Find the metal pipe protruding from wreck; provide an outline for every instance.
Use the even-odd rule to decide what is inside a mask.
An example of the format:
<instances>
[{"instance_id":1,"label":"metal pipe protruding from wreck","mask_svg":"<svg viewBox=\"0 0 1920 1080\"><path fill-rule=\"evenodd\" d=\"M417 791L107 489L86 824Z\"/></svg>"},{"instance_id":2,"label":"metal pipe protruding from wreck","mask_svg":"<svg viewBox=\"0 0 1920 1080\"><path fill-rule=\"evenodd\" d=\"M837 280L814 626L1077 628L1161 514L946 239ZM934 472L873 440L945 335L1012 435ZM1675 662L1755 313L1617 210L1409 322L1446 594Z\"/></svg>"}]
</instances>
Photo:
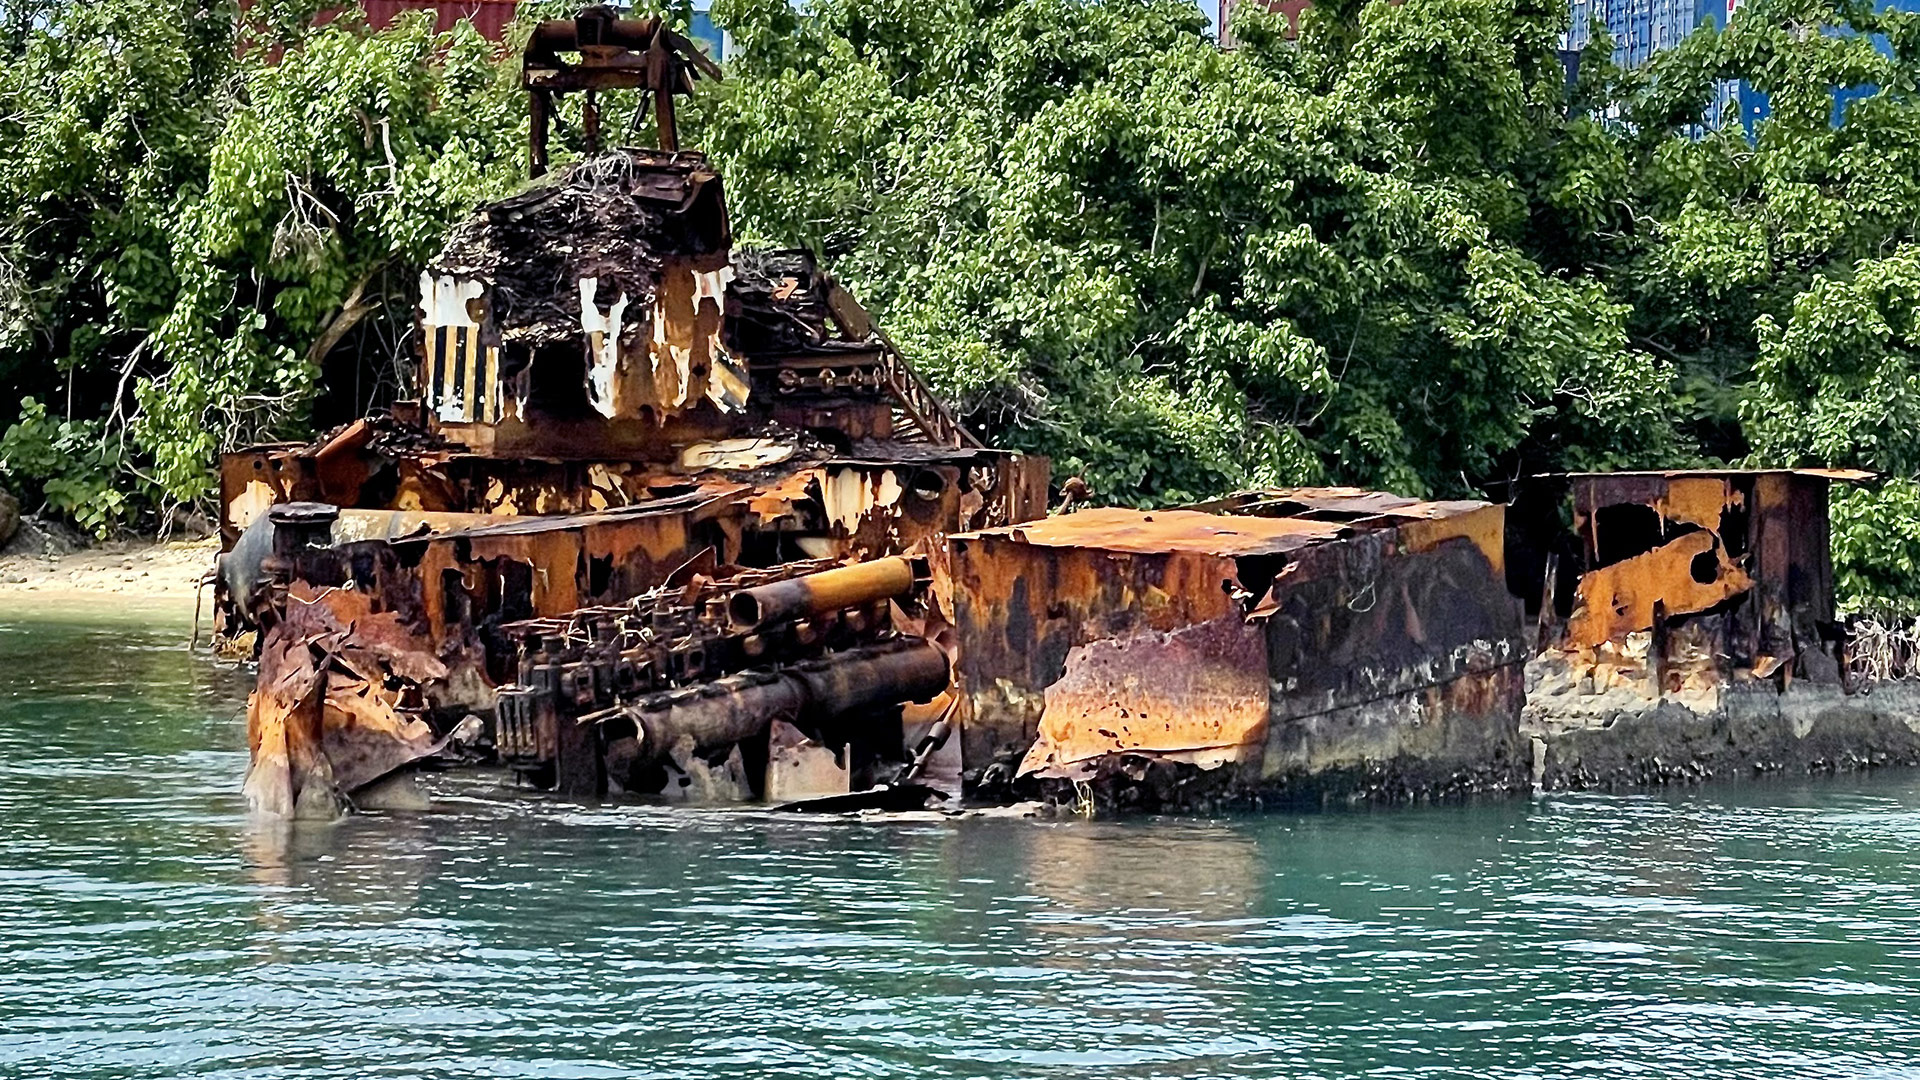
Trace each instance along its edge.
<instances>
[{"instance_id":1,"label":"metal pipe protruding from wreck","mask_svg":"<svg viewBox=\"0 0 1920 1080\"><path fill-rule=\"evenodd\" d=\"M917 577L912 557L893 556L835 568L737 591L728 600L728 615L736 630L753 630L774 623L865 605L904 595L912 590Z\"/></svg>"},{"instance_id":2,"label":"metal pipe protruding from wreck","mask_svg":"<svg viewBox=\"0 0 1920 1080\"><path fill-rule=\"evenodd\" d=\"M680 739L690 736L697 751L705 752L753 737L767 730L775 719L786 719L802 726L816 725L864 709L930 700L949 687L950 673L947 657L930 643L919 640L858 649L771 672L733 674L695 688L664 693L601 715L602 720L621 713L635 724L641 760L664 759Z\"/></svg>"}]
</instances>

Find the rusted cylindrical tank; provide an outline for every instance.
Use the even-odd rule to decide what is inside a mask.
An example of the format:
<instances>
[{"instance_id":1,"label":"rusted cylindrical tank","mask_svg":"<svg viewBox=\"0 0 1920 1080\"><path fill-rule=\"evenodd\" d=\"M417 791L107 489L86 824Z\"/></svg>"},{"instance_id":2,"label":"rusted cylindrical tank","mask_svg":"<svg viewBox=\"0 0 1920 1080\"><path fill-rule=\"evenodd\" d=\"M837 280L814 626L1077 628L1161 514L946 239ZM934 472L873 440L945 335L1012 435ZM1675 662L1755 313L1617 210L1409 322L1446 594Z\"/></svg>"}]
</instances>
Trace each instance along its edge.
<instances>
[{"instance_id":1,"label":"rusted cylindrical tank","mask_svg":"<svg viewBox=\"0 0 1920 1080\"><path fill-rule=\"evenodd\" d=\"M857 563L735 592L728 601L728 617L737 629L750 630L778 622L873 603L910 593L915 583L915 571L912 558L897 556Z\"/></svg>"},{"instance_id":2,"label":"rusted cylindrical tank","mask_svg":"<svg viewBox=\"0 0 1920 1080\"><path fill-rule=\"evenodd\" d=\"M786 719L804 726L818 724L865 709L928 700L947 688L950 679L947 657L926 641L915 641L860 649L768 673L732 675L692 689L670 692L620 710L634 722L642 760L662 759L681 738L690 736L698 752L714 749L761 734L776 719Z\"/></svg>"}]
</instances>

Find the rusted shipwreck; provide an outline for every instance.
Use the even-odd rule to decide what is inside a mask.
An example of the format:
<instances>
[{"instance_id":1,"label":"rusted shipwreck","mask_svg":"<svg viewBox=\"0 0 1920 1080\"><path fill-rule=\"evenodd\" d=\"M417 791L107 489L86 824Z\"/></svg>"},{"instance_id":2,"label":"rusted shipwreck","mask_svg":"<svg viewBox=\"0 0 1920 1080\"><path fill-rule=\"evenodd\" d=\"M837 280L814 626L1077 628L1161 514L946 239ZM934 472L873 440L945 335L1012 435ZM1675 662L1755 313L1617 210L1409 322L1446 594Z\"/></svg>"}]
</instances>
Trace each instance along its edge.
<instances>
[{"instance_id":1,"label":"rusted shipwreck","mask_svg":"<svg viewBox=\"0 0 1920 1080\"><path fill-rule=\"evenodd\" d=\"M1853 624L1836 616L1828 512L1830 486L1869 482L1873 474L1849 469L1708 470L1542 475L1516 485L1508 515L1509 584L1526 605L1533 650L1523 722L1534 784L1548 788L1641 786L1711 777L1861 768L1920 761L1920 701L1911 682L1872 670L1860 655Z\"/></svg>"},{"instance_id":2,"label":"rusted shipwreck","mask_svg":"<svg viewBox=\"0 0 1920 1080\"><path fill-rule=\"evenodd\" d=\"M980 445L925 386L870 316L806 251L735 248L721 178L704 156L678 148L672 100L714 70L663 23L592 10L538 27L525 58L538 175L562 93L585 96L580 130L597 133L599 90L638 87L652 101L660 148L597 152L462 225L420 280L418 396L305 445L260 446L223 459L222 635L258 649L248 796L258 810L298 818L408 797L414 769L485 760L565 796L756 801L817 808L892 807L1038 797L1075 805L1172 808L1437 796L1647 782L1812 765L1920 760L1907 700L1851 677L1846 625L1833 618L1824 485L1855 474L1780 472L1535 477L1498 502L1434 502L1339 487L1262 490L1176 510L1087 509L1049 516L1046 460Z\"/></svg>"},{"instance_id":3,"label":"rusted shipwreck","mask_svg":"<svg viewBox=\"0 0 1920 1080\"><path fill-rule=\"evenodd\" d=\"M940 534L1022 521L1045 513L1046 460L981 447L926 388L859 304L804 251L734 248L721 178L699 153L675 149L671 101L711 66L660 20L620 20L591 8L578 19L540 24L527 51L523 76L536 107L535 172L545 167L544 120L556 93L585 94L586 129L596 128L596 91L636 86L652 96L665 149L595 152L525 193L480 209L420 278L418 395L308 445L264 446L225 456L221 465L224 553L216 587L224 637L257 640L261 680L249 712L255 758L248 789L257 807L279 813L326 814L410 760L499 745L491 720L497 689L518 677L516 625L637 600L667 621L666 588L690 598L714 581L780 579L840 561L895 555ZM722 669L685 649L629 687L693 685Z\"/></svg>"}]
</instances>

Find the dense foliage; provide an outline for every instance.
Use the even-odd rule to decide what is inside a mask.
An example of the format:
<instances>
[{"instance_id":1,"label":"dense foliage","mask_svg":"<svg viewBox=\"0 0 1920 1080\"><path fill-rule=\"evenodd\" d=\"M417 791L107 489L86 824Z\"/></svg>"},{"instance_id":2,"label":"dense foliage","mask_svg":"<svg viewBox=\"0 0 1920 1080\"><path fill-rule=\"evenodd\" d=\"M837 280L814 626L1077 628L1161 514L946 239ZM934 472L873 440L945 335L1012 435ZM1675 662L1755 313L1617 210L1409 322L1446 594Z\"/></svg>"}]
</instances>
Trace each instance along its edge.
<instances>
[{"instance_id":1,"label":"dense foliage","mask_svg":"<svg viewBox=\"0 0 1920 1080\"><path fill-rule=\"evenodd\" d=\"M1343 482L1428 494L1463 494L1527 470L1725 462L1863 464L1894 477L1883 489L1840 496L1835 537L1846 587L1862 600L1920 598L1920 104L1920 21L1835 0L1753 0L1723 34L1704 30L1639 72L1613 70L1603 41L1584 56L1574 85L1556 52L1566 5L1528 0L1331 0L1309 11L1294 37L1279 16L1245 11L1239 50L1222 53L1187 0L812 0L715 0L736 47L724 82L688 109L689 142L709 148L725 170L737 231L761 241L814 246L975 425L1002 442L1047 452L1107 501L1155 504L1268 482ZM464 32L436 38L421 19L375 35L350 17L314 29L299 8L251 7L248 19L189 0L0 0L4 140L19 150L0 165L0 477L97 528L207 496L216 448L310 426L319 387L342 417L392 389L394 358L406 355L411 274L472 203L521 183L523 130L511 56ZM1737 77L1770 94L1773 115L1750 130L1700 123L1724 81Z\"/></svg>"}]
</instances>

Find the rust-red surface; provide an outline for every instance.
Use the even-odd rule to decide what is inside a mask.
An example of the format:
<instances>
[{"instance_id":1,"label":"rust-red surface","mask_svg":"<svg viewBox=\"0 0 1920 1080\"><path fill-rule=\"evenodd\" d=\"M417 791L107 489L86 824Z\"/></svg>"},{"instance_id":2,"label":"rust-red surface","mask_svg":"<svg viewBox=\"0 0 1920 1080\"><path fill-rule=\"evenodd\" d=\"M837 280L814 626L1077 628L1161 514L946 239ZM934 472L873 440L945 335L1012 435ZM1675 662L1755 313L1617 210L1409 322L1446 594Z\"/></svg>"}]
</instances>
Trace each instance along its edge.
<instances>
[{"instance_id":1,"label":"rust-red surface","mask_svg":"<svg viewBox=\"0 0 1920 1080\"><path fill-rule=\"evenodd\" d=\"M1286 518L1231 517L1185 510L1143 512L1119 508L1095 508L974 535L980 538L996 538L1039 547L1092 549L1141 554L1187 553L1222 556L1279 554L1340 536L1344 529L1336 523Z\"/></svg>"},{"instance_id":2,"label":"rust-red surface","mask_svg":"<svg viewBox=\"0 0 1920 1080\"><path fill-rule=\"evenodd\" d=\"M1240 752L1263 742L1268 719L1266 646L1262 629L1235 614L1165 633L1151 631L1121 639L1095 641L1069 651L1062 677L1046 689L1037 738L1021 764L1020 773L1072 778L1088 763L1114 754L1145 754L1209 767L1240 758Z\"/></svg>"}]
</instances>

